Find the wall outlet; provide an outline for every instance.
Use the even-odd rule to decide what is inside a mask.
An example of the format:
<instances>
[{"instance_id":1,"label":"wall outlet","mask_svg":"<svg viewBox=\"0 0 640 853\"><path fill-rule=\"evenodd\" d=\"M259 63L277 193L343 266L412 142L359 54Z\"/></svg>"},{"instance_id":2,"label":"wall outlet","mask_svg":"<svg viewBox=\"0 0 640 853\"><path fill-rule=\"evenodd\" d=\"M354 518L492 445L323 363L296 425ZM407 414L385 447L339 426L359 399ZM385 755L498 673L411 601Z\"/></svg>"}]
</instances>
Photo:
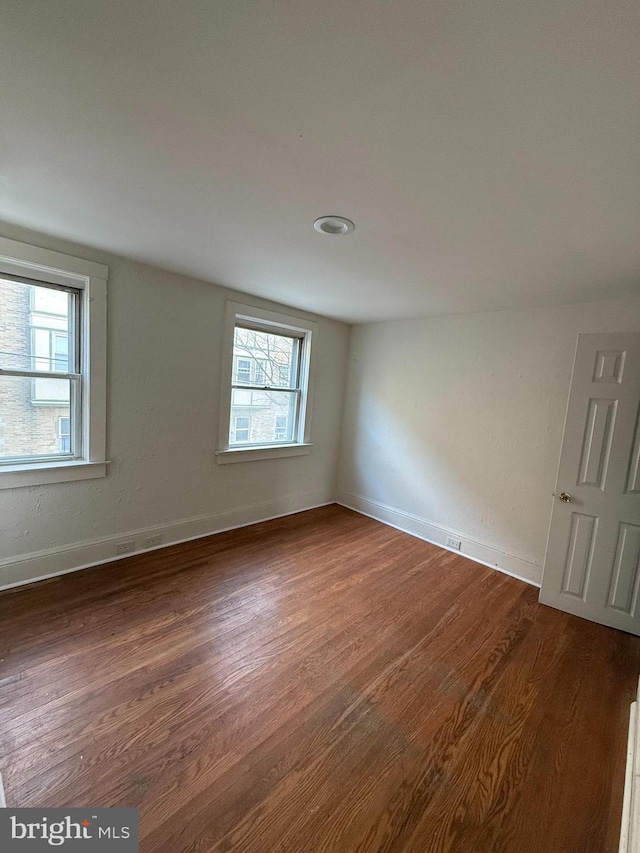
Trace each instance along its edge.
<instances>
[{"instance_id":1,"label":"wall outlet","mask_svg":"<svg viewBox=\"0 0 640 853\"><path fill-rule=\"evenodd\" d=\"M146 537L143 539L145 549L146 548L156 547L162 544L162 534L154 534Z\"/></svg>"},{"instance_id":2,"label":"wall outlet","mask_svg":"<svg viewBox=\"0 0 640 853\"><path fill-rule=\"evenodd\" d=\"M446 542L446 546L453 549L460 550L461 548L461 540L451 537L447 537Z\"/></svg>"},{"instance_id":3,"label":"wall outlet","mask_svg":"<svg viewBox=\"0 0 640 853\"><path fill-rule=\"evenodd\" d=\"M123 554L135 551L135 543L133 539L128 541L121 542L116 545L116 554Z\"/></svg>"}]
</instances>

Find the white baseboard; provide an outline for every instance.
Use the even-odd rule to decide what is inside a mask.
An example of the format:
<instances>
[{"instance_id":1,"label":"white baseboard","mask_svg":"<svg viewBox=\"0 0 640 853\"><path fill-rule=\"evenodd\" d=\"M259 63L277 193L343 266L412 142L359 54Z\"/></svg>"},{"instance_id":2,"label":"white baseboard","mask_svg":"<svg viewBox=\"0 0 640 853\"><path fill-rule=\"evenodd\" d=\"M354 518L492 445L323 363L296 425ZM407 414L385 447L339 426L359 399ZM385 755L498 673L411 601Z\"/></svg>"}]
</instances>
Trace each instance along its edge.
<instances>
[{"instance_id":1,"label":"white baseboard","mask_svg":"<svg viewBox=\"0 0 640 853\"><path fill-rule=\"evenodd\" d=\"M331 490L321 490L301 494L285 496L204 516L123 532L119 534L61 548L54 548L0 561L0 591L117 560L180 543L333 503ZM125 554L116 554L117 543L131 540L135 543L134 550ZM143 547L143 539L151 535L161 535L162 544L152 547Z\"/></svg>"},{"instance_id":2,"label":"white baseboard","mask_svg":"<svg viewBox=\"0 0 640 853\"><path fill-rule=\"evenodd\" d=\"M54 548L0 561L0 591L117 560L122 558L314 508L332 503L334 498L328 489L278 498L217 513L134 530L62 548ZM463 549L454 552L536 586L540 585L542 567L478 542L460 534L379 502L344 492L338 492L337 503L446 549L446 540L450 535L463 541ZM135 550L123 555L115 554L117 543L132 540L136 543ZM151 535L161 535L163 544L150 548L143 547L142 540Z\"/></svg>"},{"instance_id":3,"label":"white baseboard","mask_svg":"<svg viewBox=\"0 0 640 853\"><path fill-rule=\"evenodd\" d=\"M416 516L394 508L380 502L341 491L336 495L339 504L405 532L504 573L537 587L541 585L542 567L538 565L471 539L463 534L447 529ZM447 537L452 537L462 540L462 550L455 550L446 546Z\"/></svg>"}]
</instances>

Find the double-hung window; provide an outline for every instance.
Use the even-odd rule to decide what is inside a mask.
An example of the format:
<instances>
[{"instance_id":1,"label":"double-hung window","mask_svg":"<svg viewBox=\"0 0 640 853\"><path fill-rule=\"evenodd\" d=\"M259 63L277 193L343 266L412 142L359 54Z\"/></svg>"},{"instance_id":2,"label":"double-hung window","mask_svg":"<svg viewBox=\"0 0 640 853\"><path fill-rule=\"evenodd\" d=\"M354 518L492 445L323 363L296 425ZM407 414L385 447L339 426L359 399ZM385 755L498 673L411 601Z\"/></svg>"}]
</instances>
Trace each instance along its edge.
<instances>
[{"instance_id":1,"label":"double-hung window","mask_svg":"<svg viewBox=\"0 0 640 853\"><path fill-rule=\"evenodd\" d=\"M82 294L79 289L57 285L26 277L5 274L0 277L0 406L6 426L0 460L14 463L47 462L78 458L82 454L77 433L81 420L82 381L80 315ZM69 441L63 446L59 440L58 423L63 418L75 426L68 433Z\"/></svg>"},{"instance_id":2,"label":"double-hung window","mask_svg":"<svg viewBox=\"0 0 640 853\"><path fill-rule=\"evenodd\" d=\"M228 302L225 341L225 376L221 399L220 446L217 457L220 463L266 457L292 455L308 452L310 444L310 411L313 364L312 340L317 328L315 322Z\"/></svg>"},{"instance_id":3,"label":"double-hung window","mask_svg":"<svg viewBox=\"0 0 640 853\"><path fill-rule=\"evenodd\" d=\"M86 261L0 238L0 417L2 421L2 441L0 445L0 489L105 476L106 267Z\"/></svg>"}]
</instances>

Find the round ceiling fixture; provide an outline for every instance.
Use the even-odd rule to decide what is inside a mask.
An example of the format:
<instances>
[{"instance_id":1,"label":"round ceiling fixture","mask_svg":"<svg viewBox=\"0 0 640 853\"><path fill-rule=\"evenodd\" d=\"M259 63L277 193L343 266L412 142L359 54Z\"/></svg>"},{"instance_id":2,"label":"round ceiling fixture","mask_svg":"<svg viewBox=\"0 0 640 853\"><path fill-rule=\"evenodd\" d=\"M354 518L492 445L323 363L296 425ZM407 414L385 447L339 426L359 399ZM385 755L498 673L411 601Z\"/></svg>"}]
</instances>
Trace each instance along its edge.
<instances>
[{"instance_id":1,"label":"round ceiling fixture","mask_svg":"<svg viewBox=\"0 0 640 853\"><path fill-rule=\"evenodd\" d=\"M335 236L344 235L351 232L355 229L354 223L349 219L336 215L322 216L314 221L314 229L320 233Z\"/></svg>"}]
</instances>

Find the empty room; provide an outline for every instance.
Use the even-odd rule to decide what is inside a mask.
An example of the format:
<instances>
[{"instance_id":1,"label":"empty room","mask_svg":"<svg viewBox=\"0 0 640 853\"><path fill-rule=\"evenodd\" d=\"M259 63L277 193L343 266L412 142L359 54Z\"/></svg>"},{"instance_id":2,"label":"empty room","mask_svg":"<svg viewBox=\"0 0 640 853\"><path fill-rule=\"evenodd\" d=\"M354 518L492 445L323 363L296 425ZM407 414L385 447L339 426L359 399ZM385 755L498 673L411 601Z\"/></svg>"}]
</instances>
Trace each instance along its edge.
<instances>
[{"instance_id":1,"label":"empty room","mask_svg":"<svg viewBox=\"0 0 640 853\"><path fill-rule=\"evenodd\" d=\"M640 6L627 0L324 0L4 0L0 13L0 851L89 850L163 853L640 853L640 291Z\"/></svg>"}]
</instances>

